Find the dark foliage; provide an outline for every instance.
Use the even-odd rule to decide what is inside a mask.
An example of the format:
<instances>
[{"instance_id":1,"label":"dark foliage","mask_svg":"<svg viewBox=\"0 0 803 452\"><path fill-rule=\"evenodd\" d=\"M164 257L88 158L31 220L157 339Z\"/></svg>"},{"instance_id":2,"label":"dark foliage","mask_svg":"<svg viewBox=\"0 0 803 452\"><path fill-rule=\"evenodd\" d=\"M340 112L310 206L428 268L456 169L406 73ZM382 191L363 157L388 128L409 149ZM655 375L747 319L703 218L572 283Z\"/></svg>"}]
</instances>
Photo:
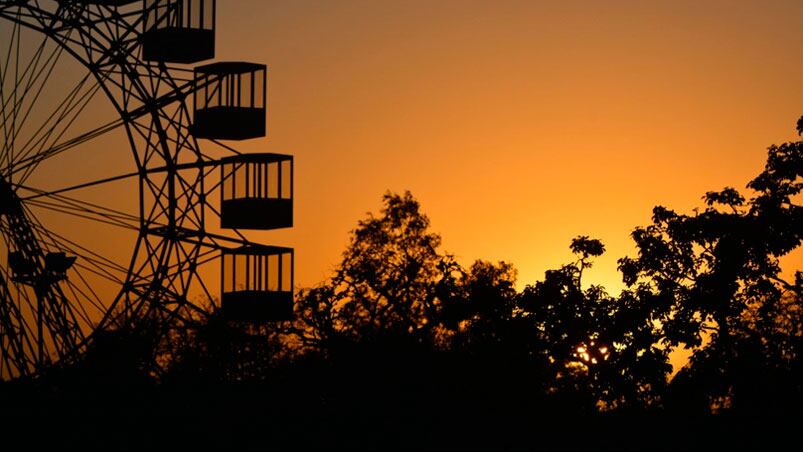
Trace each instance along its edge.
<instances>
[{"instance_id":1,"label":"dark foliage","mask_svg":"<svg viewBox=\"0 0 803 452\"><path fill-rule=\"evenodd\" d=\"M362 438L363 443L416 430L415 438L446 438L474 428L500 432L514 425L519 431L506 437L519 444L530 441L523 432L536 431L558 444L566 444L564 434L582 415L588 432L586 446L606 445L606 438L626 430L621 416L633 415L642 434L631 434L634 444L659 431L674 416L698 418L702 430L723 428L711 415L800 415L803 401L803 273L798 271L793 282L784 279L778 259L798 249L803 239L803 208L799 204L803 182L803 141L770 146L765 169L747 185L749 196L729 187L703 195L704 208L687 215L661 206L653 208L652 223L632 231L637 254L618 261L627 290L613 296L600 286L584 285L583 274L606 249L600 241L581 235L569 243L576 260L546 273L543 279L516 290L516 271L510 263L477 261L465 269L440 248L441 241L411 193L384 195L382 212L359 222L332 278L298 294L295 321L269 325L237 325L213 318L198 329L177 336L167 361L157 373L143 364L155 354L146 334L101 338L76 368L51 378L55 381L113 382L145 394L156 404L193 406L204 412L230 411L268 417L293 432L292 419L299 419L320 438ZM679 346L692 350L690 362L673 376L668 354ZM3 387L17 392L20 383ZM803 117L796 126L803 135Z\"/></svg>"},{"instance_id":2,"label":"dark foliage","mask_svg":"<svg viewBox=\"0 0 803 452\"><path fill-rule=\"evenodd\" d=\"M703 196L707 208L688 216L659 206L653 210L653 224L632 232L639 252L637 258L624 258L619 261L625 282L632 287L660 324L659 333L660 343L670 346L681 345L695 350L690 364L673 380L667 403L683 409L730 411L757 414L777 413L779 409L800 413L801 390L800 355L802 286L799 271L794 282L782 280L779 258L798 248L803 237L803 207L795 203L803 185L803 141L769 147L765 170L747 185L756 193L748 200L731 187Z\"/></svg>"}]
</instances>

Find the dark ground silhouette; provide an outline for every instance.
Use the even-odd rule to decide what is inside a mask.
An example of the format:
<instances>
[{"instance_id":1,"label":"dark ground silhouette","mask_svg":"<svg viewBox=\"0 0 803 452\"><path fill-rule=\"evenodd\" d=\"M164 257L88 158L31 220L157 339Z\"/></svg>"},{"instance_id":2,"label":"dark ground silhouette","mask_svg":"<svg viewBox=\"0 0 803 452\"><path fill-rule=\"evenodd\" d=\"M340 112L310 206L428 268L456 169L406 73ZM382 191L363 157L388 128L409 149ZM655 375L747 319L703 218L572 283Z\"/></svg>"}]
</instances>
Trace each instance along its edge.
<instances>
[{"instance_id":1,"label":"dark ground silhouette","mask_svg":"<svg viewBox=\"0 0 803 452\"><path fill-rule=\"evenodd\" d=\"M599 286L583 287L583 274L606 249L600 241L581 235L569 244L577 260L545 273L544 279L515 290L516 271L509 263L478 261L466 269L440 250L440 237L429 230L429 221L412 195L385 194L383 211L359 222L332 278L297 295L294 321L262 325L236 324L213 318L197 329L171 337L168 347L147 332L111 332L100 338L77 366L56 370L35 380L4 383L0 388L0 403L15 410L5 425L47 422L58 445L99 445L123 448L200 445L302 448L428 449L665 450L675 449L744 450L780 447L799 427L803 412L803 274L798 271L793 282L782 279L778 259L801 246L803 210L799 204L803 173L803 141L769 147L765 169L748 184L749 198L732 188L704 194L705 207L689 215L655 206L651 223L632 231L638 254L618 260L627 290L615 296ZM683 346L694 350L690 362L671 379L668 349ZM157 373L152 364L158 354L163 364Z\"/></svg>"}]
</instances>

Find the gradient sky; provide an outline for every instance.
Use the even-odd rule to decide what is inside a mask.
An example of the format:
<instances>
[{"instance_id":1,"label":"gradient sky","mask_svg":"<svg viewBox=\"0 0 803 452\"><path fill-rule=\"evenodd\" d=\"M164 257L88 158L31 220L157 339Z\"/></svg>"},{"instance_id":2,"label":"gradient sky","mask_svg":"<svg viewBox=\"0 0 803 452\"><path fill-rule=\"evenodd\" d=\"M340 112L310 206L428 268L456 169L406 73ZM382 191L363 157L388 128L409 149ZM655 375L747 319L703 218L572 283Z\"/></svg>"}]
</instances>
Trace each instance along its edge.
<instances>
[{"instance_id":1,"label":"gradient sky","mask_svg":"<svg viewBox=\"0 0 803 452\"><path fill-rule=\"evenodd\" d=\"M221 2L218 9L218 60L255 60L269 65L269 138L237 144L241 150L283 152L296 155L296 228L264 235L264 240L297 247L297 283L303 286L323 280L337 263L351 231L367 211L378 211L383 192L411 190L444 240L444 248L467 264L478 258L510 261L518 268L520 287L543 277L543 271L571 260L567 244L580 233L601 239L609 249L587 279L617 292L622 287L615 260L634 251L629 234L635 226L648 223L653 205L660 204L686 212L701 204L702 193L729 185L741 188L762 169L767 145L795 139L794 126L803 109L803 1L620 1L554 2L495 0L384 1L344 0L242 1ZM801 268L799 254L788 266Z\"/></svg>"},{"instance_id":2,"label":"gradient sky","mask_svg":"<svg viewBox=\"0 0 803 452\"><path fill-rule=\"evenodd\" d=\"M519 288L543 278L544 271L573 260L567 246L575 235L588 235L602 240L609 250L586 275L585 283L604 284L614 295L623 287L615 260L634 251L629 235L635 226L649 224L652 206L659 204L685 212L700 206L703 193L730 185L740 189L762 169L768 145L797 139L793 128L803 109L803 1L648 1L421 0L225 0L218 3L217 60L265 62L269 67L268 138L234 143L240 151L289 153L295 155L295 227L291 230L247 233L256 242L296 247L296 285L307 288L331 275L357 221L380 208L383 192L410 190L418 199L447 250L466 265L479 258L512 262L519 271ZM53 189L133 171L133 162L121 131L117 131L38 169L31 183L38 188ZM136 234L121 235L118 229L88 228L84 220L44 213L39 219L63 233L90 241L93 250L117 262L127 262ZM82 190L82 199L136 213L134 179ZM89 130L114 114L107 102L84 117L80 128ZM783 261L788 274L803 267L803 250ZM211 292L218 291L218 268L206 268ZM49 88L57 92L69 81L57 78ZM62 73L71 73L76 63L63 62ZM673 363L682 364L687 353L675 353Z\"/></svg>"}]
</instances>

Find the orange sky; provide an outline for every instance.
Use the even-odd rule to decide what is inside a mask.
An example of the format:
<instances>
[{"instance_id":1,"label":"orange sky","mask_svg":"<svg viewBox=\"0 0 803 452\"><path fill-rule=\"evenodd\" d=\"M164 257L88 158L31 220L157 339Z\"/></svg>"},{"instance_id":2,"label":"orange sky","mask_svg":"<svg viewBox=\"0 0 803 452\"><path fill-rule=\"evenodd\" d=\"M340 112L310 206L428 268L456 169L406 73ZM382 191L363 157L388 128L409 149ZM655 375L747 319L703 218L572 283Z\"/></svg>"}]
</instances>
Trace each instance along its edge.
<instances>
[{"instance_id":1,"label":"orange sky","mask_svg":"<svg viewBox=\"0 0 803 452\"><path fill-rule=\"evenodd\" d=\"M586 283L603 283L613 294L622 288L615 260L634 251L629 234L635 226L648 224L653 205L660 204L686 212L701 204L702 193L728 185L742 188L763 167L767 145L797 139L793 126L803 110L803 1L710 1L702 2L473 0L288 0L280 1L241 0L218 2L217 61L240 60L266 63L269 69L268 138L234 143L240 151L295 154L295 226L292 230L248 233L257 242L296 247L296 286L310 286L326 278L338 262L350 232L368 211L378 211L383 192L411 190L444 240L444 247L466 265L479 258L512 262L519 271L519 287L542 278L544 271L570 261L569 240L580 234L602 239L609 250L587 274ZM120 130L41 167L30 184L42 189L53 189L132 171L134 162ZM117 262L127 262L136 235L42 212L39 220ZM85 201L114 204L120 211L137 212L135 179L81 191ZM77 128L88 130L114 113L108 103L93 107ZM786 272L803 268L803 251L786 259ZM212 293L218 291L218 267L206 268ZM58 92L64 80L55 80L51 88ZM96 288L113 294L117 287Z\"/></svg>"},{"instance_id":2,"label":"orange sky","mask_svg":"<svg viewBox=\"0 0 803 452\"><path fill-rule=\"evenodd\" d=\"M603 240L609 250L591 273L589 282L603 283L615 292L621 287L615 259L633 251L629 234L634 226L648 223L652 206L660 204L686 211L699 204L703 192L731 185L741 188L762 169L767 145L795 139L794 123L803 112L803 3L796 1L562 2L441 0L437 1L298 0L279 2L246 1L226 2L218 8L218 59L261 61L269 65L269 138L237 144L243 150L293 153L296 157L296 226L292 231L264 234L265 240L297 247L297 283L308 286L326 277L348 241L348 233L367 212L379 210L382 192L412 190L444 239L445 248L467 264L478 258L510 261L518 268L521 285L543 278L543 271L570 260L569 239L583 233ZM800 269L801 258L790 265Z\"/></svg>"}]
</instances>

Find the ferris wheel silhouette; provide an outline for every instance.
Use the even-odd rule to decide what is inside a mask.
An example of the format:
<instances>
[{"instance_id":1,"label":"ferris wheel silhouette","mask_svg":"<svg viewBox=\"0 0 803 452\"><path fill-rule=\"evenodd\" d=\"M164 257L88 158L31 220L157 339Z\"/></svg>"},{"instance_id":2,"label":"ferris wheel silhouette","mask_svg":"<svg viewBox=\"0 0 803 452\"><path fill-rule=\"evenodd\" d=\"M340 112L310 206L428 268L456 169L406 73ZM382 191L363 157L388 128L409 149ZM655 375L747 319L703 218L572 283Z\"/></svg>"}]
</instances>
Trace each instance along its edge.
<instances>
[{"instance_id":1,"label":"ferris wheel silhouette","mask_svg":"<svg viewBox=\"0 0 803 452\"><path fill-rule=\"evenodd\" d=\"M215 58L216 0L0 0L0 95L2 111L0 172L0 380L39 375L45 369L74 362L91 344L116 331L155 328L165 334L217 315L228 321L257 324L293 318L294 252L292 248L265 245L248 238L246 230L269 230L293 226L293 156L273 153L243 154L226 142L266 137L267 66L248 62L198 63Z\"/></svg>"}]
</instances>

